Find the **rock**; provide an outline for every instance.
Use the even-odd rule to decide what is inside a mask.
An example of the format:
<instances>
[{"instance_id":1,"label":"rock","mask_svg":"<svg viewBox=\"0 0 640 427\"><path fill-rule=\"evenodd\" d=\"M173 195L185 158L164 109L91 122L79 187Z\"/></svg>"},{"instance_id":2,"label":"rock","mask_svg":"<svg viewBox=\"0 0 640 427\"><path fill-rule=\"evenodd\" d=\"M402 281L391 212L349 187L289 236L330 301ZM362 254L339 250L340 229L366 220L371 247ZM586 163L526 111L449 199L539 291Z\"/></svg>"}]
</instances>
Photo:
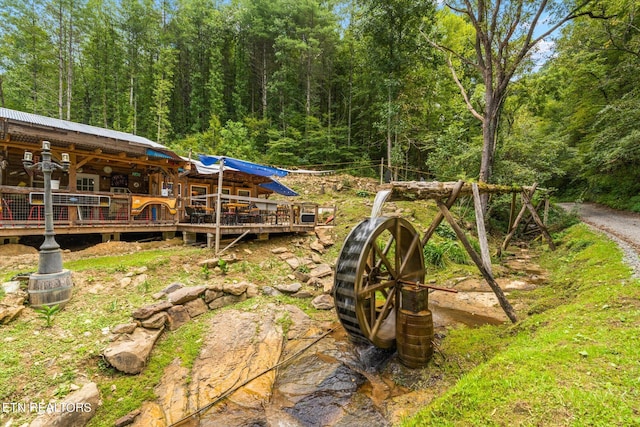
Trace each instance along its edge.
<instances>
[{"instance_id":1,"label":"rock","mask_svg":"<svg viewBox=\"0 0 640 427\"><path fill-rule=\"evenodd\" d=\"M333 227L315 227L315 233L318 238L319 243L323 245L325 248L334 245Z\"/></svg>"},{"instance_id":2,"label":"rock","mask_svg":"<svg viewBox=\"0 0 640 427\"><path fill-rule=\"evenodd\" d=\"M133 423L136 417L141 413L141 409L137 409L120 418L115 421L115 427L124 427Z\"/></svg>"},{"instance_id":3,"label":"rock","mask_svg":"<svg viewBox=\"0 0 640 427\"><path fill-rule=\"evenodd\" d=\"M298 292L302 287L303 286L299 283L294 283L290 284L286 284L276 285L275 288L279 291L284 293L291 294Z\"/></svg>"},{"instance_id":4,"label":"rock","mask_svg":"<svg viewBox=\"0 0 640 427\"><path fill-rule=\"evenodd\" d=\"M115 326L111 329L111 333L116 334L129 334L133 333L136 327L138 326L137 323L127 323L125 324L120 324Z\"/></svg>"},{"instance_id":5,"label":"rock","mask_svg":"<svg viewBox=\"0 0 640 427\"><path fill-rule=\"evenodd\" d=\"M225 283L223 286L223 292L233 295L238 296L246 292L248 285L247 281L243 281L238 283L234 282L230 283Z\"/></svg>"},{"instance_id":6,"label":"rock","mask_svg":"<svg viewBox=\"0 0 640 427\"><path fill-rule=\"evenodd\" d=\"M146 274L142 274L135 276L132 278L131 285L136 286L136 287L139 286L143 285L144 283L148 281L148 275Z\"/></svg>"},{"instance_id":7,"label":"rock","mask_svg":"<svg viewBox=\"0 0 640 427\"><path fill-rule=\"evenodd\" d=\"M51 412L47 409L46 413L40 415L29 424L30 427L84 427L89 421L94 416L100 402L100 395L96 384L92 382L86 384L79 390L70 394L61 402L56 405L52 405Z\"/></svg>"},{"instance_id":8,"label":"rock","mask_svg":"<svg viewBox=\"0 0 640 427\"><path fill-rule=\"evenodd\" d=\"M292 270L296 270L300 265L300 262L297 257L293 257L285 259L285 262L290 266Z\"/></svg>"},{"instance_id":9,"label":"rock","mask_svg":"<svg viewBox=\"0 0 640 427\"><path fill-rule=\"evenodd\" d=\"M281 292L269 286L264 286L262 289L262 291L263 295L268 296L276 296L281 295Z\"/></svg>"},{"instance_id":10,"label":"rock","mask_svg":"<svg viewBox=\"0 0 640 427\"><path fill-rule=\"evenodd\" d=\"M2 290L3 288L5 294L10 294L18 292L20 289L20 281L10 281L2 284Z\"/></svg>"},{"instance_id":11,"label":"rock","mask_svg":"<svg viewBox=\"0 0 640 427\"><path fill-rule=\"evenodd\" d=\"M274 254L282 254L288 252L288 249L285 247L279 247L271 250L271 253Z\"/></svg>"},{"instance_id":12,"label":"rock","mask_svg":"<svg viewBox=\"0 0 640 427\"><path fill-rule=\"evenodd\" d=\"M217 291L212 289L207 289L205 292L204 300L207 304L219 298L224 296L224 292L220 290L221 291Z\"/></svg>"},{"instance_id":13,"label":"rock","mask_svg":"<svg viewBox=\"0 0 640 427\"><path fill-rule=\"evenodd\" d=\"M214 268L218 266L219 262L219 258L215 258L211 259L207 259L199 262L198 264L200 267L204 267L205 266L209 268Z\"/></svg>"},{"instance_id":14,"label":"rock","mask_svg":"<svg viewBox=\"0 0 640 427\"><path fill-rule=\"evenodd\" d=\"M291 295L293 297L303 299L310 298L314 296L310 291L303 289Z\"/></svg>"},{"instance_id":15,"label":"rock","mask_svg":"<svg viewBox=\"0 0 640 427\"><path fill-rule=\"evenodd\" d=\"M196 317L208 311L207 305L203 299L199 298L188 302L184 304L184 306L188 313L191 318Z\"/></svg>"},{"instance_id":16,"label":"rock","mask_svg":"<svg viewBox=\"0 0 640 427\"><path fill-rule=\"evenodd\" d=\"M286 259L295 257L295 254L294 254L290 252L286 252L279 254L279 258L283 260L287 260Z\"/></svg>"},{"instance_id":17,"label":"rock","mask_svg":"<svg viewBox=\"0 0 640 427\"><path fill-rule=\"evenodd\" d=\"M184 303L198 298L205 293L207 287L201 286L196 286L192 287L184 287L174 291L168 294L168 301L175 305L184 304Z\"/></svg>"},{"instance_id":18,"label":"rock","mask_svg":"<svg viewBox=\"0 0 640 427\"><path fill-rule=\"evenodd\" d=\"M301 272L303 271L296 270L294 273L294 277L295 279L300 281L301 282L306 282L310 279L310 275L307 273Z\"/></svg>"},{"instance_id":19,"label":"rock","mask_svg":"<svg viewBox=\"0 0 640 427\"><path fill-rule=\"evenodd\" d=\"M153 346L164 329L148 330L144 328L137 328L131 335L121 335L120 339L109 344L103 352L103 355L109 364L119 371L131 374L138 374L144 369Z\"/></svg>"},{"instance_id":20,"label":"rock","mask_svg":"<svg viewBox=\"0 0 640 427\"><path fill-rule=\"evenodd\" d=\"M245 301L247 298L246 294L243 294L239 296L230 295L224 296L213 301L208 305L209 309L214 310L225 306L234 304L240 302Z\"/></svg>"},{"instance_id":21,"label":"rock","mask_svg":"<svg viewBox=\"0 0 640 427\"><path fill-rule=\"evenodd\" d=\"M187 368L182 366L180 358L176 358L165 369L162 377L159 383L153 390L158 398L157 402L162 409L165 415L167 424L171 425L175 423L186 415L189 408L189 400L187 392L187 382L190 372Z\"/></svg>"},{"instance_id":22,"label":"rock","mask_svg":"<svg viewBox=\"0 0 640 427\"><path fill-rule=\"evenodd\" d=\"M250 298L257 297L259 294L259 290L258 286L252 283L251 283L247 285L246 294L249 299Z\"/></svg>"},{"instance_id":23,"label":"rock","mask_svg":"<svg viewBox=\"0 0 640 427\"><path fill-rule=\"evenodd\" d=\"M177 329L184 324L190 321L190 317L185 307L181 305L177 305L172 307L167 310L167 323L170 330L172 331Z\"/></svg>"},{"instance_id":24,"label":"rock","mask_svg":"<svg viewBox=\"0 0 640 427\"><path fill-rule=\"evenodd\" d=\"M322 264L323 262L322 258L320 257L318 253L314 252L312 254L311 252L311 257L312 261L316 264Z\"/></svg>"},{"instance_id":25,"label":"rock","mask_svg":"<svg viewBox=\"0 0 640 427\"><path fill-rule=\"evenodd\" d=\"M325 252L325 247L319 241L315 241L310 244L310 248L314 251L318 252L320 254L324 254Z\"/></svg>"},{"instance_id":26,"label":"rock","mask_svg":"<svg viewBox=\"0 0 640 427\"><path fill-rule=\"evenodd\" d=\"M316 277L312 278L310 278L306 281L306 285L307 285L316 289L321 288L322 286L322 280Z\"/></svg>"},{"instance_id":27,"label":"rock","mask_svg":"<svg viewBox=\"0 0 640 427\"><path fill-rule=\"evenodd\" d=\"M168 309L172 307L172 303L168 301L161 302L149 305L139 308L132 313L132 317L136 319L144 319L148 318L154 314Z\"/></svg>"},{"instance_id":28,"label":"rock","mask_svg":"<svg viewBox=\"0 0 640 427\"><path fill-rule=\"evenodd\" d=\"M330 295L324 294L316 297L311 301L312 306L319 310L329 310L334 308L334 300Z\"/></svg>"},{"instance_id":29,"label":"rock","mask_svg":"<svg viewBox=\"0 0 640 427\"><path fill-rule=\"evenodd\" d=\"M166 296L166 294L164 292L160 291L161 292L154 293L152 296L153 299L156 300L162 299L162 298Z\"/></svg>"},{"instance_id":30,"label":"rock","mask_svg":"<svg viewBox=\"0 0 640 427\"><path fill-rule=\"evenodd\" d=\"M333 272L332 268L327 264L318 264L317 267L312 270L311 270L309 274L311 278L320 278L331 275Z\"/></svg>"},{"instance_id":31,"label":"rock","mask_svg":"<svg viewBox=\"0 0 640 427\"><path fill-rule=\"evenodd\" d=\"M165 415L160 405L154 402L144 402L140 410L140 414L136 417L131 427L166 427L167 425L165 418Z\"/></svg>"},{"instance_id":32,"label":"rock","mask_svg":"<svg viewBox=\"0 0 640 427\"><path fill-rule=\"evenodd\" d=\"M153 315L147 319L141 321L141 326L145 328L154 329L158 329L163 327L167 321L168 316L166 312L162 311L157 313Z\"/></svg>"},{"instance_id":33,"label":"rock","mask_svg":"<svg viewBox=\"0 0 640 427\"><path fill-rule=\"evenodd\" d=\"M228 414L240 411L244 414L263 411L263 406L269 402L276 376L276 370L267 371L280 360L284 339L282 329L275 319L279 315L275 309L262 311L259 313L228 310L214 317L207 334L207 340L193 364L188 394L190 398L192 407L201 408L222 395L225 391L254 377L258 373L269 371L251 381L248 385L237 390L220 403L224 410L215 410L221 406L215 406L210 410L201 414L200 425L256 425L254 424L233 424L224 418Z\"/></svg>"},{"instance_id":34,"label":"rock","mask_svg":"<svg viewBox=\"0 0 640 427\"><path fill-rule=\"evenodd\" d=\"M164 288L161 292L164 294L169 294L178 290L184 287L184 284L183 284L179 282L175 282Z\"/></svg>"},{"instance_id":35,"label":"rock","mask_svg":"<svg viewBox=\"0 0 640 427\"><path fill-rule=\"evenodd\" d=\"M0 324L6 324L12 321L18 317L24 309L24 306L10 306L0 305Z\"/></svg>"},{"instance_id":36,"label":"rock","mask_svg":"<svg viewBox=\"0 0 640 427\"><path fill-rule=\"evenodd\" d=\"M141 275L147 272L148 271L148 267L144 266L142 266L134 270L134 274Z\"/></svg>"},{"instance_id":37,"label":"rock","mask_svg":"<svg viewBox=\"0 0 640 427\"><path fill-rule=\"evenodd\" d=\"M121 288L125 288L129 286L132 282L132 278L130 277L125 277L121 279L119 283Z\"/></svg>"}]
</instances>

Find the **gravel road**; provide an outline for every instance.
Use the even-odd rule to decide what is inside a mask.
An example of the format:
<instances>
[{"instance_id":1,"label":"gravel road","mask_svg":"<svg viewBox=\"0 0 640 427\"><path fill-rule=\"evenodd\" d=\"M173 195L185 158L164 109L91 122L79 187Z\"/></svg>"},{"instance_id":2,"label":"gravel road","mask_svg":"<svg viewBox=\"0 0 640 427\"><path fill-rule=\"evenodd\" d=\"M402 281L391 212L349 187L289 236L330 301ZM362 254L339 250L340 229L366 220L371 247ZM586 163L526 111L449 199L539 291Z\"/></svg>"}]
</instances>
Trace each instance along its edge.
<instances>
[{"instance_id":1,"label":"gravel road","mask_svg":"<svg viewBox=\"0 0 640 427\"><path fill-rule=\"evenodd\" d=\"M591 203L560 203L559 206L568 211L575 211L579 216L583 222L598 230L600 230L617 243L623 252L625 262L631 266L634 272L633 276L640 279L640 259L638 254L640 251L640 214L630 212L618 211L604 206Z\"/></svg>"}]
</instances>

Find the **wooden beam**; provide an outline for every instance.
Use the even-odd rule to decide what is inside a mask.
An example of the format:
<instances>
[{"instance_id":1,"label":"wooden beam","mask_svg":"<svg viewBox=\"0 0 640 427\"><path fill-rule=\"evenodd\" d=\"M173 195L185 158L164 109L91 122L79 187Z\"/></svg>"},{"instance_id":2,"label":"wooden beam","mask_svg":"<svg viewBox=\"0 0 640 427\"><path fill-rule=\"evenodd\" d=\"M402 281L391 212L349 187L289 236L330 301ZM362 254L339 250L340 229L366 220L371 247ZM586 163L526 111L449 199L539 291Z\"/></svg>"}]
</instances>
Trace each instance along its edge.
<instances>
[{"instance_id":1,"label":"wooden beam","mask_svg":"<svg viewBox=\"0 0 640 427\"><path fill-rule=\"evenodd\" d=\"M470 243L464 232L456 222L453 216L445 204L440 201L437 202L438 207L445 218L449 223L466 250L495 294L500 304L507 316L514 324L518 321L514 310L504 294L504 293L493 277L491 272L486 269L482 260Z\"/></svg>"},{"instance_id":2,"label":"wooden beam","mask_svg":"<svg viewBox=\"0 0 640 427\"><path fill-rule=\"evenodd\" d=\"M421 245L424 246L432 236L436 229L440 224L445 217L439 212L433 220L429 228L425 233L421 241ZM461 189L464 184L464 181L458 181L453 188L451 193L446 203L447 209L451 208L457 199Z\"/></svg>"},{"instance_id":3,"label":"wooden beam","mask_svg":"<svg viewBox=\"0 0 640 427\"><path fill-rule=\"evenodd\" d=\"M540 229L543 235L547 240L551 250L555 250L556 248L552 238L549 233L545 225L544 225L531 201L531 196L523 192L522 194L523 202L530 212L534 220Z\"/></svg>"},{"instance_id":4,"label":"wooden beam","mask_svg":"<svg viewBox=\"0 0 640 427\"><path fill-rule=\"evenodd\" d=\"M515 233L520 222L523 216L527 209L525 204L523 204L516 218L508 232L501 246L498 250L498 256L501 256L501 253L506 250L511 239ZM533 183L535 184L531 188L527 193L531 197L532 197L537 187L537 183Z\"/></svg>"},{"instance_id":5,"label":"wooden beam","mask_svg":"<svg viewBox=\"0 0 640 427\"><path fill-rule=\"evenodd\" d=\"M408 182L393 182L389 185L381 186L382 189L391 189L391 200L441 199L451 196L453 189L457 186L457 182L436 182L410 181ZM520 192L528 187L495 185L483 183L477 183L480 194L507 194ZM472 184L465 182L460 190L460 195L472 195Z\"/></svg>"},{"instance_id":6,"label":"wooden beam","mask_svg":"<svg viewBox=\"0 0 640 427\"><path fill-rule=\"evenodd\" d=\"M477 184L473 182L472 187L474 203L476 222L478 237L480 245L483 264L487 271L492 274L491 260L487 236L485 227L484 216L484 210L482 206L482 202Z\"/></svg>"}]
</instances>

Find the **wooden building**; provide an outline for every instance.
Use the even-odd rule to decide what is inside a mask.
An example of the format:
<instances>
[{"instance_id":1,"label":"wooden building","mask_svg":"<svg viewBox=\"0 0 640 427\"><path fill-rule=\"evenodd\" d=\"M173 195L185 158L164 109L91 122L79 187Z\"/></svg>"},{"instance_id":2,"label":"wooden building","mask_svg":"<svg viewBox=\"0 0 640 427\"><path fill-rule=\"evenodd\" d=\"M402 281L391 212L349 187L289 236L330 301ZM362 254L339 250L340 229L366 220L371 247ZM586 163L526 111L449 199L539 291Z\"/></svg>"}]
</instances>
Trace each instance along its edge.
<instances>
[{"instance_id":1,"label":"wooden building","mask_svg":"<svg viewBox=\"0 0 640 427\"><path fill-rule=\"evenodd\" d=\"M206 166L199 161L183 158L162 145L132 134L0 108L0 243L17 242L21 236L42 235L44 228L44 193L42 172L26 171L22 162L25 152L32 152L34 162L38 162L42 141L50 141L54 161L61 159L62 153L68 153L71 164L68 172L55 171L52 177L54 222L56 234L101 234L104 240L118 240L121 233L161 232L167 237L181 232L187 241L193 240L197 233L220 236L250 233L262 235L313 230L317 211L315 205L269 199L275 193L296 194L272 178L229 167L223 167L222 189L218 192L219 168L215 165ZM220 214L216 214L216 206L220 206Z\"/></svg>"}]
</instances>

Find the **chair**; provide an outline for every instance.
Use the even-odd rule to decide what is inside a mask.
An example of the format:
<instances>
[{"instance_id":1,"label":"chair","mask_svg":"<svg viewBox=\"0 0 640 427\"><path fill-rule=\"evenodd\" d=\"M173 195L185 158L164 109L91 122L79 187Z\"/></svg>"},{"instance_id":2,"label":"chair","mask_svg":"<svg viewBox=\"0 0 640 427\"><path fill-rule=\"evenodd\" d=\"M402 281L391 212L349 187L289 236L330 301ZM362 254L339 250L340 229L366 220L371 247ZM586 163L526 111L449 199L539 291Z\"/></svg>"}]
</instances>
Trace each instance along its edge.
<instances>
[{"instance_id":1,"label":"chair","mask_svg":"<svg viewBox=\"0 0 640 427\"><path fill-rule=\"evenodd\" d=\"M205 212L195 208L191 206L185 206L185 211L186 215L190 218L190 223L196 223L200 224L200 223L204 222L205 216Z\"/></svg>"}]
</instances>

